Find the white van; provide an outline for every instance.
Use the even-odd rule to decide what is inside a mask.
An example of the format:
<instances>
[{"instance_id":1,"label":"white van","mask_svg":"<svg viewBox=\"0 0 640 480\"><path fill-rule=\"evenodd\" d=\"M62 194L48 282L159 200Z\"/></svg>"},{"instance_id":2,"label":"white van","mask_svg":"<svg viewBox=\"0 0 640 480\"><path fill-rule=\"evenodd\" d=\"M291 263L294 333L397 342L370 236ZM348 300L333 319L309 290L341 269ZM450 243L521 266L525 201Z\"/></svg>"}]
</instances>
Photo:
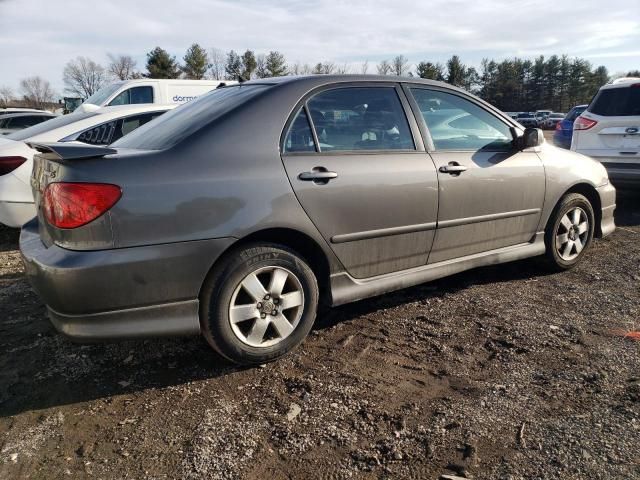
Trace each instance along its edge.
<instances>
[{"instance_id":1,"label":"white van","mask_svg":"<svg viewBox=\"0 0 640 480\"><path fill-rule=\"evenodd\" d=\"M89 112L104 106L115 106L133 104L178 104L185 103L224 84L232 84L237 82L231 81L202 80L163 79L139 79L135 80L126 80L110 84L101 88L76 109L76 112Z\"/></svg>"}]
</instances>

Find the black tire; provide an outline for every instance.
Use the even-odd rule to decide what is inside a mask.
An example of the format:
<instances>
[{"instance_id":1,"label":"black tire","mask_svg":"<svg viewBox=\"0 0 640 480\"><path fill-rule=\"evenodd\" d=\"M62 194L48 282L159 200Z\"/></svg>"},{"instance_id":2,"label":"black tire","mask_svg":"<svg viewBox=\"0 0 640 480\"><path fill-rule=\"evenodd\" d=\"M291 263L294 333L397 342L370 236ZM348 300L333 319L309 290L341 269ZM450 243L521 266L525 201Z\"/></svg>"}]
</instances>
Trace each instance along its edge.
<instances>
[{"instance_id":1,"label":"black tire","mask_svg":"<svg viewBox=\"0 0 640 480\"><path fill-rule=\"evenodd\" d=\"M312 270L301 256L289 248L275 244L260 243L245 246L230 252L214 270L203 286L200 301L200 318L202 331L209 345L226 358L238 364L249 365L263 364L277 359L297 347L307 336L315 320L319 296L317 280ZM295 317L299 319L292 332L285 338L271 340L279 343L266 346L253 346L244 342L249 341L249 334L243 341L240 337L239 327L232 327L230 306L241 294L252 301L255 297L249 297L240 285L253 271L266 276L271 268L275 270L284 270L293 275L286 278L287 284L293 282L296 291L302 290L302 305L297 308ZM253 322L260 321L257 317L237 324L243 326L246 322L249 333ZM268 314L264 314L266 323L272 320ZM269 326L276 337L280 334ZM271 299L273 303L279 299ZM267 273L260 273L266 269ZM247 300L239 303L245 304Z\"/></svg>"},{"instance_id":2,"label":"black tire","mask_svg":"<svg viewBox=\"0 0 640 480\"><path fill-rule=\"evenodd\" d=\"M592 205L587 198L580 194L576 193L571 193L563 196L551 215L545 231L545 241L547 266L554 271L564 271L572 268L581 261L585 253L590 246L594 235L595 221L595 217ZM585 233L578 236L577 240L583 245L581 250L578 253L574 246L571 251L572 258L563 258L556 241L556 237L560 233L564 234L566 228L561 225L564 216L574 211L579 208L586 216L588 223L588 227ZM574 231L574 239L576 234Z\"/></svg>"}]
</instances>

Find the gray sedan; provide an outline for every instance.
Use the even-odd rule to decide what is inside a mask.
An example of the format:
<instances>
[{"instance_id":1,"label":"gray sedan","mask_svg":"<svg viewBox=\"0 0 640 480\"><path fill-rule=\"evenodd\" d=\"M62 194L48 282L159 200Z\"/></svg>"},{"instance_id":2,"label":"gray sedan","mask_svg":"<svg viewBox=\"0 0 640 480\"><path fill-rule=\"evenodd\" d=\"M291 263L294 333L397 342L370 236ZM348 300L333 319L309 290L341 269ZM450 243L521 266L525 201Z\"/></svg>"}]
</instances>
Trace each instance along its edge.
<instances>
[{"instance_id":1,"label":"gray sedan","mask_svg":"<svg viewBox=\"0 0 640 480\"><path fill-rule=\"evenodd\" d=\"M228 359L247 365L275 360L301 343L313 325L319 303L338 305L414 285L476 267L538 256L553 270L568 270L582 259L593 238L609 235L614 229L615 192L602 165L588 158L546 144L539 129L527 129L489 104L459 89L433 81L369 76L314 76L258 80L215 90L151 122L109 147L57 144L39 145L32 180L39 216L23 228L20 244L27 275L45 302L55 328L79 341L155 335L203 334L212 347Z\"/></svg>"}]
</instances>

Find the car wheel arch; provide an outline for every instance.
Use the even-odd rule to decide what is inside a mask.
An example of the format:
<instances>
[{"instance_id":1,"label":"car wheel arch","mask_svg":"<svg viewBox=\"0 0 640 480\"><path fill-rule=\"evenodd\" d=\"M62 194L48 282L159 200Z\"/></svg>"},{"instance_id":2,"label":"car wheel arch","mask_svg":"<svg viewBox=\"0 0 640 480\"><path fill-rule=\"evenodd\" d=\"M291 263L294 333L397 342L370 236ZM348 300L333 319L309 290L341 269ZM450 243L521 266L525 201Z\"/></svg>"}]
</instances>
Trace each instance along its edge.
<instances>
[{"instance_id":1,"label":"car wheel arch","mask_svg":"<svg viewBox=\"0 0 640 480\"><path fill-rule=\"evenodd\" d=\"M326 253L316 240L306 234L292 228L270 228L253 232L239 239L221 253L211 267L201 286L200 299L202 292L202 288L206 285L207 281L217 270L229 254L248 245L264 244L279 245L290 249L297 253L307 262L317 279L322 304L331 304L330 280L331 268L330 261Z\"/></svg>"},{"instance_id":2,"label":"car wheel arch","mask_svg":"<svg viewBox=\"0 0 640 480\"><path fill-rule=\"evenodd\" d=\"M594 236L598 238L602 237L601 222L602 218L601 201L595 186L587 182L581 182L573 185L561 194L556 201L553 209L545 224L548 223L550 218L553 218L553 214L556 210L565 196L572 193L577 193L582 195L587 198L593 209L595 225Z\"/></svg>"}]
</instances>

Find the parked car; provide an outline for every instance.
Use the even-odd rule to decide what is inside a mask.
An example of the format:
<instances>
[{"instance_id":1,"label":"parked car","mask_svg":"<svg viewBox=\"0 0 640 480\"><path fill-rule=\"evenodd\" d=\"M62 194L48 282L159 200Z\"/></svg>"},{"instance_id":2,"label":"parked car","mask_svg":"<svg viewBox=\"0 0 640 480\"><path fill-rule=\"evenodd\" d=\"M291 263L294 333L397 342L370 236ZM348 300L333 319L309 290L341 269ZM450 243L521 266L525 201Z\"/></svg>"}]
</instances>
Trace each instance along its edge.
<instances>
[{"instance_id":1,"label":"parked car","mask_svg":"<svg viewBox=\"0 0 640 480\"><path fill-rule=\"evenodd\" d=\"M20 113L11 113L0 116L0 135L7 135L46 121L56 117L54 114L47 112L22 112Z\"/></svg>"},{"instance_id":2,"label":"parked car","mask_svg":"<svg viewBox=\"0 0 640 480\"><path fill-rule=\"evenodd\" d=\"M213 91L145 125L109 147L58 143L38 145L32 180L39 216L22 228L20 243L26 274L47 305L52 323L62 332L79 340L202 333L211 346L232 361L256 365L281 357L303 341L312 326L320 299L336 306L477 267L545 254L549 266L562 271L578 264L594 236L606 236L614 230L615 193L602 166L591 159L546 144L540 129L525 129L497 109L465 91L441 82L383 76L317 76L257 80Z\"/></svg>"},{"instance_id":3,"label":"parked car","mask_svg":"<svg viewBox=\"0 0 640 480\"><path fill-rule=\"evenodd\" d=\"M563 119L564 119L566 115L567 114L563 113L553 112L555 113L552 113L545 119L543 124L545 129L555 129L556 125Z\"/></svg>"},{"instance_id":4,"label":"parked car","mask_svg":"<svg viewBox=\"0 0 640 480\"><path fill-rule=\"evenodd\" d=\"M621 78L601 87L585 111L575 120L571 150L587 155L601 162L607 169L612 182L619 187L640 187L640 78Z\"/></svg>"},{"instance_id":5,"label":"parked car","mask_svg":"<svg viewBox=\"0 0 640 480\"><path fill-rule=\"evenodd\" d=\"M222 85L237 83L232 81L200 80L168 79L138 79L117 82L104 86L75 109L75 112L83 112L92 111L104 106L114 106L134 104L183 104Z\"/></svg>"},{"instance_id":6,"label":"parked car","mask_svg":"<svg viewBox=\"0 0 640 480\"><path fill-rule=\"evenodd\" d=\"M571 141L573 132L573 124L575 120L587 107L587 105L580 105L572 108L567 114L564 119L556 124L553 139L555 145L562 148L569 149L571 145Z\"/></svg>"},{"instance_id":7,"label":"parked car","mask_svg":"<svg viewBox=\"0 0 640 480\"><path fill-rule=\"evenodd\" d=\"M106 145L118 139L175 106L176 105L135 105L133 106L105 107L96 111L59 117L7 136L0 140L0 223L12 227L19 227L36 215L33 197L30 185L30 177L33 165L33 155L37 152L24 142L78 142L95 145Z\"/></svg>"},{"instance_id":8,"label":"parked car","mask_svg":"<svg viewBox=\"0 0 640 480\"><path fill-rule=\"evenodd\" d=\"M539 123L537 119L533 114L525 112L520 112L517 117L517 121L526 128L539 128Z\"/></svg>"},{"instance_id":9,"label":"parked car","mask_svg":"<svg viewBox=\"0 0 640 480\"><path fill-rule=\"evenodd\" d=\"M543 122L548 118L551 113L553 113L552 110L536 110L534 114L534 116L538 121L540 125L543 125Z\"/></svg>"}]
</instances>

